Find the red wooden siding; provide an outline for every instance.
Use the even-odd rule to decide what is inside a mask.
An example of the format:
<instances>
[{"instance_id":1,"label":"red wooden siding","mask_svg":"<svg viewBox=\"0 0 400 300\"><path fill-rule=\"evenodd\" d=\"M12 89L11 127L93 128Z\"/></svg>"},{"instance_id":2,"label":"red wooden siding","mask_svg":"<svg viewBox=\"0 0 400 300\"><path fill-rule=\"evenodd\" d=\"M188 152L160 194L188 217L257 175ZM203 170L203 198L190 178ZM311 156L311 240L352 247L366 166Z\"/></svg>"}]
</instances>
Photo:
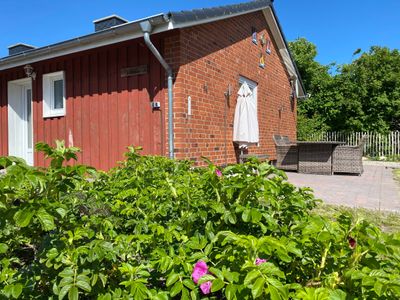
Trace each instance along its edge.
<instances>
[{"instance_id":1,"label":"red wooden siding","mask_svg":"<svg viewBox=\"0 0 400 300\"><path fill-rule=\"evenodd\" d=\"M67 145L73 140L73 145L81 148L82 152L79 156L79 163L87 164L105 170L115 166L117 161L121 161L128 145L143 146L143 154L164 154L163 140L164 104L165 93L164 89L165 75L160 65L140 40L135 40L32 64L37 74L37 78L32 82L33 94L34 142L43 141L53 145L56 139L65 140ZM65 117L43 119L42 102L42 74L65 70L66 92L66 108L67 112ZM24 78L23 66L9 70L0 72L0 155L8 155L7 81ZM148 74L124 78L120 76L121 68L137 66L146 64L150 67ZM152 111L150 101L161 101L162 111ZM44 157L36 152L34 159L36 165L45 165ZM157 46L161 45L160 41L156 41Z\"/></svg>"}]
</instances>

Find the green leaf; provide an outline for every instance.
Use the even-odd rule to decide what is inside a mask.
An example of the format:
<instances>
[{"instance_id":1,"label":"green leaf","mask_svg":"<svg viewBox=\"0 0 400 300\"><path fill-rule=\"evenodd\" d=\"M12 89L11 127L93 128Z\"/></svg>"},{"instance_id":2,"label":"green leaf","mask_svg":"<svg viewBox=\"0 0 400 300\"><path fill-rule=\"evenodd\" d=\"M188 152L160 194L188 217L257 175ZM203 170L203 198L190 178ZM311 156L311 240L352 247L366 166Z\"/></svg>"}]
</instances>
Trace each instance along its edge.
<instances>
[{"instance_id":1,"label":"green leaf","mask_svg":"<svg viewBox=\"0 0 400 300\"><path fill-rule=\"evenodd\" d=\"M270 296L271 300L284 300L284 298L282 298L280 294L278 289L275 287L271 285L269 285L268 290L269 288Z\"/></svg>"},{"instance_id":2,"label":"green leaf","mask_svg":"<svg viewBox=\"0 0 400 300\"><path fill-rule=\"evenodd\" d=\"M183 288L182 291L181 300L190 300L190 296L189 291L185 288Z\"/></svg>"},{"instance_id":3,"label":"green leaf","mask_svg":"<svg viewBox=\"0 0 400 300\"><path fill-rule=\"evenodd\" d=\"M242 214L242 220L247 223L248 222L250 221L250 215L251 217L250 213L251 213L250 209L245 209Z\"/></svg>"},{"instance_id":4,"label":"green leaf","mask_svg":"<svg viewBox=\"0 0 400 300\"><path fill-rule=\"evenodd\" d=\"M382 296L383 284L379 281L377 280L374 285L374 290L375 292L379 297Z\"/></svg>"},{"instance_id":5,"label":"green leaf","mask_svg":"<svg viewBox=\"0 0 400 300\"><path fill-rule=\"evenodd\" d=\"M29 225L32 218L35 212L28 208L20 210L14 215L14 220L17 226L22 227L26 227Z\"/></svg>"},{"instance_id":6,"label":"green leaf","mask_svg":"<svg viewBox=\"0 0 400 300\"><path fill-rule=\"evenodd\" d=\"M2 243L0 243L0 254L6 253L8 249L8 246L6 244Z\"/></svg>"},{"instance_id":7,"label":"green leaf","mask_svg":"<svg viewBox=\"0 0 400 300\"><path fill-rule=\"evenodd\" d=\"M67 213L67 211L63 208L60 207L56 209L57 213L59 214L61 218L64 218Z\"/></svg>"},{"instance_id":8,"label":"green leaf","mask_svg":"<svg viewBox=\"0 0 400 300\"><path fill-rule=\"evenodd\" d=\"M257 211L259 210L254 208L252 209L251 210L251 218L253 223L257 223L262 219L262 215L261 212Z\"/></svg>"},{"instance_id":9,"label":"green leaf","mask_svg":"<svg viewBox=\"0 0 400 300\"><path fill-rule=\"evenodd\" d=\"M79 288L87 292L91 292L91 287L89 283L85 281L77 281L76 284Z\"/></svg>"},{"instance_id":10,"label":"green leaf","mask_svg":"<svg viewBox=\"0 0 400 300\"><path fill-rule=\"evenodd\" d=\"M16 284L12 287L11 294L13 297L17 299L21 294L23 289L23 285L19 283L17 284Z\"/></svg>"},{"instance_id":11,"label":"green leaf","mask_svg":"<svg viewBox=\"0 0 400 300\"><path fill-rule=\"evenodd\" d=\"M188 288L191 290L197 289L196 288L196 286L193 281L189 279L185 279L184 281L183 279L183 284Z\"/></svg>"},{"instance_id":12,"label":"green leaf","mask_svg":"<svg viewBox=\"0 0 400 300\"><path fill-rule=\"evenodd\" d=\"M199 279L198 284L199 285L209 281L214 281L215 279L216 278L212 275L208 274L203 276Z\"/></svg>"},{"instance_id":13,"label":"green leaf","mask_svg":"<svg viewBox=\"0 0 400 300\"><path fill-rule=\"evenodd\" d=\"M63 277L59 284L60 289L62 287L73 283L74 279L73 277Z\"/></svg>"},{"instance_id":14,"label":"green leaf","mask_svg":"<svg viewBox=\"0 0 400 300\"><path fill-rule=\"evenodd\" d=\"M223 268L222 273L225 279L231 283L232 283L234 279L233 277L234 277L232 273L229 271L225 269L224 270Z\"/></svg>"},{"instance_id":15,"label":"green leaf","mask_svg":"<svg viewBox=\"0 0 400 300\"><path fill-rule=\"evenodd\" d=\"M76 286L72 286L68 293L68 299L71 300L78 300L79 298L79 292L77 287Z\"/></svg>"},{"instance_id":16,"label":"green leaf","mask_svg":"<svg viewBox=\"0 0 400 300\"><path fill-rule=\"evenodd\" d=\"M100 272L99 277L102 283L103 287L105 287L107 282L107 275L105 275L101 273Z\"/></svg>"},{"instance_id":17,"label":"green leaf","mask_svg":"<svg viewBox=\"0 0 400 300\"><path fill-rule=\"evenodd\" d=\"M171 297L174 297L179 294L182 290L183 286L182 282L179 281L175 283L175 284L172 288L170 292Z\"/></svg>"},{"instance_id":18,"label":"green leaf","mask_svg":"<svg viewBox=\"0 0 400 300\"><path fill-rule=\"evenodd\" d=\"M264 278L260 277L255 281L251 290L252 290L252 294L253 298L258 298L262 293L264 288L265 280Z\"/></svg>"},{"instance_id":19,"label":"green leaf","mask_svg":"<svg viewBox=\"0 0 400 300\"><path fill-rule=\"evenodd\" d=\"M244 280L244 285L248 285L258 277L260 276L260 272L258 270L254 270L252 271L246 275L246 278Z\"/></svg>"},{"instance_id":20,"label":"green leaf","mask_svg":"<svg viewBox=\"0 0 400 300\"><path fill-rule=\"evenodd\" d=\"M198 300L199 298L197 291L194 290L190 292L190 294L191 300Z\"/></svg>"},{"instance_id":21,"label":"green leaf","mask_svg":"<svg viewBox=\"0 0 400 300\"><path fill-rule=\"evenodd\" d=\"M65 286L60 290L59 295L59 300L62 300L69 291L71 289L72 285L70 284Z\"/></svg>"},{"instance_id":22,"label":"green leaf","mask_svg":"<svg viewBox=\"0 0 400 300\"><path fill-rule=\"evenodd\" d=\"M209 270L210 272L211 273L217 277L222 280L224 280L224 276L222 271L216 268L212 267L211 266Z\"/></svg>"},{"instance_id":23,"label":"green leaf","mask_svg":"<svg viewBox=\"0 0 400 300\"><path fill-rule=\"evenodd\" d=\"M168 287L174 284L179 278L179 274L177 274L173 273L169 275L166 282L166 286Z\"/></svg>"},{"instance_id":24,"label":"green leaf","mask_svg":"<svg viewBox=\"0 0 400 300\"><path fill-rule=\"evenodd\" d=\"M225 290L225 295L227 299L228 300L232 300L236 299L236 292L237 288L234 284L231 284L227 285L227 286Z\"/></svg>"},{"instance_id":25,"label":"green leaf","mask_svg":"<svg viewBox=\"0 0 400 300\"><path fill-rule=\"evenodd\" d=\"M346 300L347 295L344 291L337 289L335 290L330 294L329 299L330 300Z\"/></svg>"},{"instance_id":26,"label":"green leaf","mask_svg":"<svg viewBox=\"0 0 400 300\"><path fill-rule=\"evenodd\" d=\"M70 268L68 267L66 268L58 274L58 276L63 277L73 277L74 275L74 271Z\"/></svg>"},{"instance_id":27,"label":"green leaf","mask_svg":"<svg viewBox=\"0 0 400 300\"><path fill-rule=\"evenodd\" d=\"M224 281L218 278L216 279L212 282L211 291L214 292L221 290L224 286L225 285Z\"/></svg>"},{"instance_id":28,"label":"green leaf","mask_svg":"<svg viewBox=\"0 0 400 300\"><path fill-rule=\"evenodd\" d=\"M37 213L37 216L42 226L43 230L48 231L52 230L55 228L54 219L45 209L41 208Z\"/></svg>"},{"instance_id":29,"label":"green leaf","mask_svg":"<svg viewBox=\"0 0 400 300\"><path fill-rule=\"evenodd\" d=\"M237 222L236 214L231 212L229 212L228 217L229 222L232 224L236 224Z\"/></svg>"}]
</instances>

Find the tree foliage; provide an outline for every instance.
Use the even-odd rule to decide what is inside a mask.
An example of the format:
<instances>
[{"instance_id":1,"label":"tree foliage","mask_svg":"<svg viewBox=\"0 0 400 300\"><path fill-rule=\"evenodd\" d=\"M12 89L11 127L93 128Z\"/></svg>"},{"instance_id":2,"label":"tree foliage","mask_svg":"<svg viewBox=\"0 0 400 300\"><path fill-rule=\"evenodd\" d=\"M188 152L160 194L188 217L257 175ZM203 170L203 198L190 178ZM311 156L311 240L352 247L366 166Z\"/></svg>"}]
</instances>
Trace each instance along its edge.
<instances>
[{"instance_id":1,"label":"tree foliage","mask_svg":"<svg viewBox=\"0 0 400 300\"><path fill-rule=\"evenodd\" d=\"M400 52L383 47L374 46L367 52L361 53L360 49L356 50L353 55L360 55L349 64L337 65L333 64L327 65L322 65L316 61L317 47L312 43L303 38L301 38L289 44L307 91L312 96L307 100L299 103L299 137L301 138L313 131L329 130L334 131L374 131L384 133L391 130L400 130Z\"/></svg>"}]
</instances>

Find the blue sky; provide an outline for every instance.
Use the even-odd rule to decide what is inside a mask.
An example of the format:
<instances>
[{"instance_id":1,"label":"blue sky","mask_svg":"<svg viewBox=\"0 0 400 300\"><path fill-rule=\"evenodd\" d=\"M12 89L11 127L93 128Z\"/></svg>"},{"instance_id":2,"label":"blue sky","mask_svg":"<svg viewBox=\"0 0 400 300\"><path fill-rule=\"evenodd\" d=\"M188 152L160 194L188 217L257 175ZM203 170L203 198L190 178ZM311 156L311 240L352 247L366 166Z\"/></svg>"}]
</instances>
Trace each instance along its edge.
<instances>
[{"instance_id":1,"label":"blue sky","mask_svg":"<svg viewBox=\"0 0 400 300\"><path fill-rule=\"evenodd\" d=\"M372 45L387 46L391 48L400 48L400 0L327 0L275 0L275 6L286 36L289 41L303 36L318 45L318 60L325 64L332 62L343 63L349 63L352 59L352 54L358 47L365 51ZM172 0L168 1L160 0L135 1L131 0L68 0L1 0L0 24L0 57L5 57L8 53L7 47L18 42L23 42L37 46L43 46L93 32L93 20L115 13L129 20L133 20L158 13L177 10L216 6L242 2L246 0L196 0L184 1Z\"/></svg>"}]
</instances>

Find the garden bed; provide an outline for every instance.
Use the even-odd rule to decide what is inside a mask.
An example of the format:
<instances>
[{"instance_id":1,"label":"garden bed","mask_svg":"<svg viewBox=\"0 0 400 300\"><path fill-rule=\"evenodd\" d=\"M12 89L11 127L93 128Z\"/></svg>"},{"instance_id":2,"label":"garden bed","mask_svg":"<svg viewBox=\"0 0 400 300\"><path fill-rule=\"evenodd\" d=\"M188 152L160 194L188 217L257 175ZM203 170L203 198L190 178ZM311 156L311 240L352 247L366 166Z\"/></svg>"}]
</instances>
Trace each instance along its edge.
<instances>
[{"instance_id":1,"label":"garden bed","mask_svg":"<svg viewBox=\"0 0 400 300\"><path fill-rule=\"evenodd\" d=\"M0 164L8 170L0 180L0 212L3 217L0 221L0 297L28 299L44 298L95 299L353 299L400 299L400 234L383 232L371 222L355 218L348 212L340 213L333 219L313 212L318 203L309 189L299 189L287 182L285 174L267 164L253 161L220 169L210 163L207 168L193 169L190 162L172 161L166 158L141 156L136 148L131 148L121 166L107 173L83 166L64 163L75 158L77 149L67 148L60 141L56 150L42 143L37 146L38 150L44 151L52 162L48 169L33 168L15 158L0 158Z\"/></svg>"}]
</instances>

